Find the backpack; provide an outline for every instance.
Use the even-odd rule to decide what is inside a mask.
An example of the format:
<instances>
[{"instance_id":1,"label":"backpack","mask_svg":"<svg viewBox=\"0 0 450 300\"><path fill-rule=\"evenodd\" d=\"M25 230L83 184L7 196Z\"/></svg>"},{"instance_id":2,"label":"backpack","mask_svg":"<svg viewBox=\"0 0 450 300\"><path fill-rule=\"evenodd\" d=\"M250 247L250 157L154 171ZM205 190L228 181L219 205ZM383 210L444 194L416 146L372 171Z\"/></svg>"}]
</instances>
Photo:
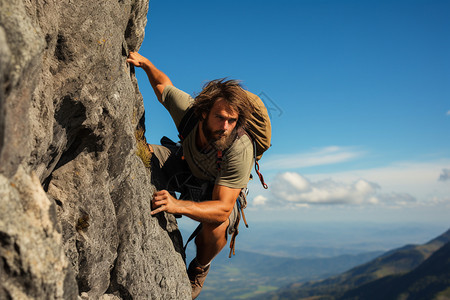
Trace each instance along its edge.
<instances>
[{"instance_id":1,"label":"backpack","mask_svg":"<svg viewBox=\"0 0 450 300\"><path fill-rule=\"evenodd\" d=\"M250 92L246 91L248 98L255 110L252 114L252 117L248 120L248 124L246 130L251 137L255 144L256 158L258 160L260 160L264 152L270 148L271 144L271 124L268 112L263 102L259 97L254 94Z\"/></svg>"}]
</instances>

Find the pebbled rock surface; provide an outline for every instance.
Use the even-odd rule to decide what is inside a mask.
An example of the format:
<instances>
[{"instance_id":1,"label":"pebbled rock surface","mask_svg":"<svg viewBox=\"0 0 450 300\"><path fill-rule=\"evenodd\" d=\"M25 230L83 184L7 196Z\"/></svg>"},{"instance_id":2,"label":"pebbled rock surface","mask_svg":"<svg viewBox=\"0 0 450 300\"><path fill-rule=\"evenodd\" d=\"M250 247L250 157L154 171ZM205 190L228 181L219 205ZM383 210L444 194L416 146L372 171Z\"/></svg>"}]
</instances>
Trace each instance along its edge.
<instances>
[{"instance_id":1,"label":"pebbled rock surface","mask_svg":"<svg viewBox=\"0 0 450 300\"><path fill-rule=\"evenodd\" d=\"M78 0L0 0L0 278L0 299L190 299L191 293L183 259L182 243L175 219L170 215L150 216L150 199L155 187L151 183L151 173L136 154L136 128L143 125L144 106L133 71L126 62L128 50L138 50L144 37L148 1L140 0L97 1Z\"/></svg>"}]
</instances>

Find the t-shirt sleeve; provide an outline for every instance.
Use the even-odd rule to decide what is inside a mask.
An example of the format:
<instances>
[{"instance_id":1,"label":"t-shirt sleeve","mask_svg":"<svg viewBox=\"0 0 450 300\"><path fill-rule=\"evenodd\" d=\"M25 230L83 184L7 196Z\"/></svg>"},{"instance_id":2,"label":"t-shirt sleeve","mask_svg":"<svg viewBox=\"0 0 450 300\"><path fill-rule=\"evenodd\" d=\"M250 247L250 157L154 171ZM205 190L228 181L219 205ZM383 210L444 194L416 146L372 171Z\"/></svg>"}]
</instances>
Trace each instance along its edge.
<instances>
[{"instance_id":1,"label":"t-shirt sleeve","mask_svg":"<svg viewBox=\"0 0 450 300\"><path fill-rule=\"evenodd\" d=\"M169 112L177 127L181 121L184 115L191 105L193 104L194 100L189 94L176 88L177 87L167 85L164 89L162 96L162 103Z\"/></svg>"},{"instance_id":2,"label":"t-shirt sleeve","mask_svg":"<svg viewBox=\"0 0 450 300\"><path fill-rule=\"evenodd\" d=\"M250 178L250 175L253 163L253 146L251 140L247 136L243 136L235 143L237 143L234 148L227 152L226 156L226 162L221 170L219 175L216 179L216 184L229 187L230 188L242 188L246 187Z\"/></svg>"}]
</instances>

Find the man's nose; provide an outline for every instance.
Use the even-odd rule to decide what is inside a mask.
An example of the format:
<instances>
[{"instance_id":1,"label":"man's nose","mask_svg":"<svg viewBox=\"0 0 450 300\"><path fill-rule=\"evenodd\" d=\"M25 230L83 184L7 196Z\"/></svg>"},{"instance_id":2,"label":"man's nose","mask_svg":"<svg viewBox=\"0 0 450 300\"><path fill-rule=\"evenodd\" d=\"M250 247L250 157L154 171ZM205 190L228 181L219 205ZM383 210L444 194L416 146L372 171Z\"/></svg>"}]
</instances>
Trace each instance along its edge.
<instances>
[{"instance_id":1,"label":"man's nose","mask_svg":"<svg viewBox=\"0 0 450 300\"><path fill-rule=\"evenodd\" d=\"M226 131L227 131L230 125L228 121L229 120L224 120L226 121L223 121L222 125L222 129Z\"/></svg>"}]
</instances>

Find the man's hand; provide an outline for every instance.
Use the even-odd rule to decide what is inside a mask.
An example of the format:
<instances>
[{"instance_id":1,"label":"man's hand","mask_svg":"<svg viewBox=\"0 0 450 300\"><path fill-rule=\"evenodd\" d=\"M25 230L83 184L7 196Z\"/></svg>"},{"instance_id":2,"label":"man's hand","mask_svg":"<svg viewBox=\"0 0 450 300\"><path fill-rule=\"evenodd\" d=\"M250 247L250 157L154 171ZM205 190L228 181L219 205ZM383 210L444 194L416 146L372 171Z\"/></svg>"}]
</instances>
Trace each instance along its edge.
<instances>
[{"instance_id":1,"label":"man's hand","mask_svg":"<svg viewBox=\"0 0 450 300\"><path fill-rule=\"evenodd\" d=\"M143 56L138 53L139 52L134 52L130 51L129 53L129 57L127 58L127 62L137 67L139 67L143 68L145 65L149 63L149 60Z\"/></svg>"},{"instance_id":2,"label":"man's hand","mask_svg":"<svg viewBox=\"0 0 450 300\"><path fill-rule=\"evenodd\" d=\"M152 204L152 209L151 215L154 215L160 212L165 211L173 214L177 213L178 200L173 197L168 191L164 190L160 191L158 191L153 195Z\"/></svg>"},{"instance_id":3,"label":"man's hand","mask_svg":"<svg viewBox=\"0 0 450 300\"><path fill-rule=\"evenodd\" d=\"M171 86L173 85L169 78L161 71L154 66L152 62L143 56L136 52L130 51L129 53L129 57L127 58L127 62L137 67L141 67L145 71L147 75L151 85L157 97L160 102L162 101L162 94L164 90L165 86L169 85Z\"/></svg>"}]
</instances>

